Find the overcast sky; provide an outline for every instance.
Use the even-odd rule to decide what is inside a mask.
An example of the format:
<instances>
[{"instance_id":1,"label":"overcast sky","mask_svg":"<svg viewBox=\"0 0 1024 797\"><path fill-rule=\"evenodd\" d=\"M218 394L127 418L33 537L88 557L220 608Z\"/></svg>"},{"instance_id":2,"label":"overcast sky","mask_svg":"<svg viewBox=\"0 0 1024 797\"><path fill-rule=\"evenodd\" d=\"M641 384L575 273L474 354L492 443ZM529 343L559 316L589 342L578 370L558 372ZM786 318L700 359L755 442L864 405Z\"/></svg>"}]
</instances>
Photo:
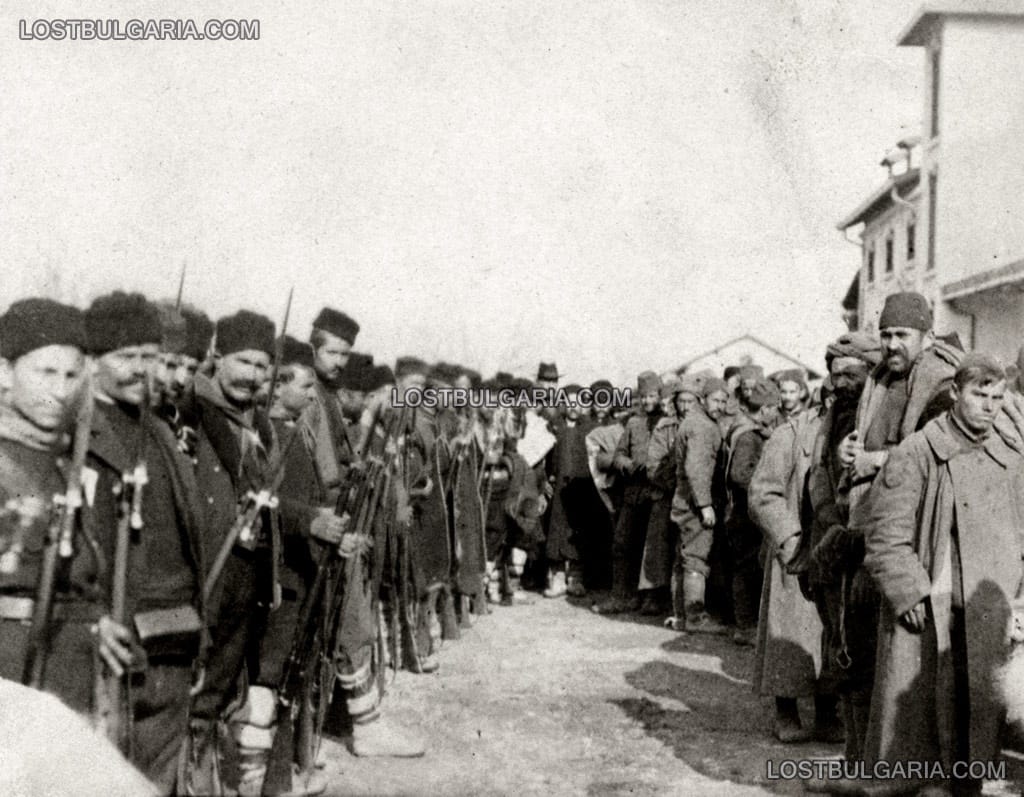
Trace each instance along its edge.
<instances>
[{"instance_id":1,"label":"overcast sky","mask_svg":"<svg viewBox=\"0 0 1024 797\"><path fill-rule=\"evenodd\" d=\"M363 325L357 347L385 361L404 353L531 375L539 359L556 360L568 380L630 379L643 368L664 369L747 331L816 366L829 337L842 331L839 304L860 259L833 226L885 178L877 162L898 139L920 128L923 55L894 43L917 0L667 0L641 3L618 0L395 2L55 3L7 1L0 12L0 216L3 271L0 305L33 291L82 302L113 288L138 289L155 298L173 295L182 263L188 262L186 298L216 317L246 306L280 319L288 286L295 285L293 331L302 336L324 302L346 310ZM66 17L259 17L259 42L19 42L18 19Z\"/></svg>"}]
</instances>

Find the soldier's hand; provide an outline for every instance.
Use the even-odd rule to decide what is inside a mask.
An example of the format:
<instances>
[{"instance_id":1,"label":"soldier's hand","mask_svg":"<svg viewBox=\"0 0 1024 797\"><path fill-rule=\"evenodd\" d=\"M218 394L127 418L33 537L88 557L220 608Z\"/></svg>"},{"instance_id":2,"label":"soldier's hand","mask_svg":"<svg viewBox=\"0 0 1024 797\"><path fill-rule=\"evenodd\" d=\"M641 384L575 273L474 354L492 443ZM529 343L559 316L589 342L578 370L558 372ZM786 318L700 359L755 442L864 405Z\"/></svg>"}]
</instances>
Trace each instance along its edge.
<instances>
[{"instance_id":1,"label":"soldier's hand","mask_svg":"<svg viewBox=\"0 0 1024 797\"><path fill-rule=\"evenodd\" d=\"M342 541L342 537L347 527L347 517L338 517L331 509L321 508L318 515L312 521L310 528L310 535L314 538L329 545L337 545Z\"/></svg>"},{"instance_id":2,"label":"soldier's hand","mask_svg":"<svg viewBox=\"0 0 1024 797\"><path fill-rule=\"evenodd\" d=\"M715 512L712 506L708 506L700 508L702 526L706 529L713 529L716 522L716 517Z\"/></svg>"},{"instance_id":3,"label":"soldier's hand","mask_svg":"<svg viewBox=\"0 0 1024 797\"><path fill-rule=\"evenodd\" d=\"M854 459L853 468L854 475L857 480L869 479L874 477L877 473L884 465L888 457L888 451L865 451L861 448L855 455Z\"/></svg>"},{"instance_id":4,"label":"soldier's hand","mask_svg":"<svg viewBox=\"0 0 1024 797\"><path fill-rule=\"evenodd\" d=\"M113 620L110 616L104 615L93 628L97 638L99 654L115 676L120 677L133 662L133 658L131 650L132 635L129 629Z\"/></svg>"},{"instance_id":5,"label":"soldier's hand","mask_svg":"<svg viewBox=\"0 0 1024 797\"><path fill-rule=\"evenodd\" d=\"M791 536L784 541L778 550L778 558L783 568L792 561L796 555L800 540L800 535L796 534Z\"/></svg>"},{"instance_id":6,"label":"soldier's hand","mask_svg":"<svg viewBox=\"0 0 1024 797\"><path fill-rule=\"evenodd\" d=\"M854 463L855 457L858 451L863 451L863 444L859 439L858 430L854 430L843 439L838 448L838 454L841 464L845 467L851 467Z\"/></svg>"},{"instance_id":7,"label":"soldier's hand","mask_svg":"<svg viewBox=\"0 0 1024 797\"><path fill-rule=\"evenodd\" d=\"M913 607L902 615L901 614L900 620L907 629L916 633L920 633L924 631L927 621L927 613L925 600L921 600Z\"/></svg>"},{"instance_id":8,"label":"soldier's hand","mask_svg":"<svg viewBox=\"0 0 1024 797\"><path fill-rule=\"evenodd\" d=\"M342 536L339 547L339 555L346 559L363 552L369 549L372 545L372 541L369 536L356 533L346 533Z\"/></svg>"}]
</instances>

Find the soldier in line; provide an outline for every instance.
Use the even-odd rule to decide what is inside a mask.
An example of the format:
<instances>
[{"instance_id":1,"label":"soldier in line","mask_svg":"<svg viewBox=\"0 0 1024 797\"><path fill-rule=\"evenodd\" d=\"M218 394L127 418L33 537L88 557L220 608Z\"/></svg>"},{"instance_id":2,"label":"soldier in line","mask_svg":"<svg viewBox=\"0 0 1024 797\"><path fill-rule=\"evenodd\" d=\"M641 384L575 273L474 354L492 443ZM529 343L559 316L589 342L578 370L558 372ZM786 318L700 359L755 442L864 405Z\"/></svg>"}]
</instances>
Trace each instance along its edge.
<instances>
[{"instance_id":1,"label":"soldier in line","mask_svg":"<svg viewBox=\"0 0 1024 797\"><path fill-rule=\"evenodd\" d=\"M648 491L647 456L650 436L663 416L660 405L660 380L654 371L645 371L638 376L637 395L641 403L642 413L629 419L614 453L613 465L624 483L623 503L616 523L613 540L613 594L608 600L595 606L595 611L602 614L612 614L639 610L641 602L637 590L644 542L651 511L651 502Z\"/></svg>"},{"instance_id":2,"label":"soldier in line","mask_svg":"<svg viewBox=\"0 0 1024 797\"><path fill-rule=\"evenodd\" d=\"M748 502L749 484L759 460L765 443L774 430L778 414L779 393L774 383L761 378L746 395L747 418L736 426L731 433L726 479L729 501L726 529L732 555L733 571L733 602L736 624L733 640L740 645L754 645L755 641L763 573L759 558L762 541L761 531L749 515Z\"/></svg>"},{"instance_id":3,"label":"soldier in line","mask_svg":"<svg viewBox=\"0 0 1024 797\"><path fill-rule=\"evenodd\" d=\"M96 543L106 565L101 575L102 592L112 608L98 622L98 634L109 651L103 662L115 678L105 688L119 693L102 696L125 714L104 719L112 739L121 742L127 755L166 795L174 792L180 752L186 735L193 670L203 632L202 613L203 538L208 534L191 463L179 449L171 429L149 411L149 382L158 360L161 326L157 309L140 294L115 293L96 299L85 313L89 352L93 358L93 390L95 398L87 468L91 476L84 515L85 535ZM118 558L125 560L125 571L118 571ZM131 508L125 505L125 496L132 495ZM113 614L121 603L122 616Z\"/></svg>"},{"instance_id":4,"label":"soldier in line","mask_svg":"<svg viewBox=\"0 0 1024 797\"><path fill-rule=\"evenodd\" d=\"M71 462L70 439L79 405L92 399L83 389L86 373L86 330L80 310L45 298L29 298L13 303L0 320L0 499L3 503L0 530L0 677L13 681L24 682L57 696L68 706L83 714L92 712L95 646L90 630L105 611L103 597L97 583L97 561L74 523L73 547L64 546L55 564L52 624L41 637L45 648L34 655L42 677L31 678L29 655L32 616L44 563L44 546L55 517L70 509L65 498L81 496L80 487L66 483ZM95 640L104 659L114 657L113 651L102 638Z\"/></svg>"},{"instance_id":5,"label":"soldier in line","mask_svg":"<svg viewBox=\"0 0 1024 797\"><path fill-rule=\"evenodd\" d=\"M272 478L273 465L279 458L276 436L264 409L256 405L256 397L267 380L274 352L275 329L272 320L244 309L216 322L215 365L212 377L196 376L193 405L188 414L196 418L198 434L196 475L205 496L209 533L204 552L207 562L224 561L224 567L210 586L207 610L212 643L201 685L193 700L191 725L190 786L196 793L213 792L248 776L259 777L263 751L259 744L239 739L242 773L222 772L218 724L224 720L231 705L245 700L246 712L254 707L236 689L247 664L258 652L259 636L274 597L274 556L278 520L275 508L257 503ZM252 521L244 528L236 525L248 510Z\"/></svg>"},{"instance_id":6,"label":"soldier in line","mask_svg":"<svg viewBox=\"0 0 1024 797\"><path fill-rule=\"evenodd\" d=\"M711 413L721 413L724 403L725 383L713 378L700 383L685 374L674 401L680 420L672 452L675 468L675 482L671 502L672 519L679 530L678 546L673 566L673 614L666 622L667 626L681 632L721 633L725 629L711 618L705 609L706 587L716 519L714 487L714 475L721 445L721 433Z\"/></svg>"},{"instance_id":7,"label":"soldier in line","mask_svg":"<svg viewBox=\"0 0 1024 797\"><path fill-rule=\"evenodd\" d=\"M381 696L374 666L374 649L379 631L377 618L368 593L361 591L345 602L338 632L338 645L335 653L339 687L352 723L352 752L360 756L418 756L423 754L423 744L383 719L380 710ZM349 468L356 466L358 458L353 447L342 403L333 386L341 375L359 330L358 323L342 311L325 306L314 321L310 339L314 357L313 364L317 377L314 399L304 412L302 421L312 435L317 473L327 506L335 504L341 492Z\"/></svg>"},{"instance_id":8,"label":"soldier in line","mask_svg":"<svg viewBox=\"0 0 1024 797\"><path fill-rule=\"evenodd\" d=\"M776 381L780 386L780 415L788 412L765 445L749 486L748 505L750 515L764 534L763 548L765 573L762 586L753 679L755 693L775 699L774 736L784 743L804 741L814 736L826 742L842 742L843 734L836 712L836 700L832 686L820 682L822 628L814 605L805 599L796 577L785 570L795 556L802 535L809 531L811 512L807 495L808 476L813 462L821 458L821 451L815 447L821 422L820 413L794 411L799 404L800 372L783 372ZM797 698L815 698L815 727L801 722Z\"/></svg>"}]
</instances>

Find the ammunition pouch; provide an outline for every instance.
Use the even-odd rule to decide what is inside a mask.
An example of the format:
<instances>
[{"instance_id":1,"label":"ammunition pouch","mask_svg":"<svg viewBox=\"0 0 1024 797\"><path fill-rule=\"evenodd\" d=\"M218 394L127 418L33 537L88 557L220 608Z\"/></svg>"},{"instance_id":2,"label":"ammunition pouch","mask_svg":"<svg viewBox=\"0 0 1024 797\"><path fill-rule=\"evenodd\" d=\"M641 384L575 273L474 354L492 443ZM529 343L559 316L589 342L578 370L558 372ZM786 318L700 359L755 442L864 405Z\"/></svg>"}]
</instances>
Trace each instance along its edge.
<instances>
[{"instance_id":1,"label":"ammunition pouch","mask_svg":"<svg viewBox=\"0 0 1024 797\"><path fill-rule=\"evenodd\" d=\"M133 624L141 645L149 658L173 657L195 658L200 650L203 623L195 607L189 604L185 604L168 608L137 612L133 617Z\"/></svg>"}]
</instances>

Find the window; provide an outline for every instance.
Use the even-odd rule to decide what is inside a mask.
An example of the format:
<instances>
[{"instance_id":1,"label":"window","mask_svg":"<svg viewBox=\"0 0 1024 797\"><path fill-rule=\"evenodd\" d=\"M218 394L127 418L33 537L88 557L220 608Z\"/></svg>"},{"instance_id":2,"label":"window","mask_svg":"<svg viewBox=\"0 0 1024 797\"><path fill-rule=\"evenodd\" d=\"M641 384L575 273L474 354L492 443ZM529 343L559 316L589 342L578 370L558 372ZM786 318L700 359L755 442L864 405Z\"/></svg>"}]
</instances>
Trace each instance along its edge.
<instances>
[{"instance_id":1,"label":"window","mask_svg":"<svg viewBox=\"0 0 1024 797\"><path fill-rule=\"evenodd\" d=\"M910 220L907 225L906 233L907 237L907 247L906 252L908 261L912 261L915 259L916 241L916 224L915 220Z\"/></svg>"},{"instance_id":2,"label":"window","mask_svg":"<svg viewBox=\"0 0 1024 797\"><path fill-rule=\"evenodd\" d=\"M935 257L936 233L937 221L936 217L937 201L937 174L931 173L928 179L928 234L927 269L935 269Z\"/></svg>"},{"instance_id":3,"label":"window","mask_svg":"<svg viewBox=\"0 0 1024 797\"><path fill-rule=\"evenodd\" d=\"M885 246L885 271L887 275L893 273L894 267L894 239L891 230L886 237Z\"/></svg>"},{"instance_id":4,"label":"window","mask_svg":"<svg viewBox=\"0 0 1024 797\"><path fill-rule=\"evenodd\" d=\"M867 248L866 255L867 283L874 283L875 273L875 250L873 246Z\"/></svg>"},{"instance_id":5,"label":"window","mask_svg":"<svg viewBox=\"0 0 1024 797\"><path fill-rule=\"evenodd\" d=\"M941 64L940 51L936 46L930 51L931 79L930 135L933 138L939 135L939 111L941 74L940 70Z\"/></svg>"}]
</instances>

